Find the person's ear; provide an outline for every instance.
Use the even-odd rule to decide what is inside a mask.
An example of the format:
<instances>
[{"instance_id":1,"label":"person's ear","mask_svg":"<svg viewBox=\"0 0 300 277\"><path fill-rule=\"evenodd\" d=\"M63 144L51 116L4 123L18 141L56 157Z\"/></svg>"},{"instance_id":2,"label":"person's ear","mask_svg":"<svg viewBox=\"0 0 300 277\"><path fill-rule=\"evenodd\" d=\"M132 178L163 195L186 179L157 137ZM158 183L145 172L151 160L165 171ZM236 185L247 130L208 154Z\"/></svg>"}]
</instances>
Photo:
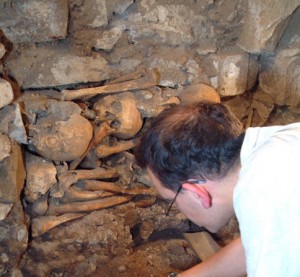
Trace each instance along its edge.
<instances>
[{"instance_id":1,"label":"person's ear","mask_svg":"<svg viewBox=\"0 0 300 277\"><path fill-rule=\"evenodd\" d=\"M186 189L186 190L194 192L197 196L201 198L201 201L204 208L210 208L212 204L211 203L211 196L209 192L202 186L198 184L184 183L182 184L182 188Z\"/></svg>"}]
</instances>

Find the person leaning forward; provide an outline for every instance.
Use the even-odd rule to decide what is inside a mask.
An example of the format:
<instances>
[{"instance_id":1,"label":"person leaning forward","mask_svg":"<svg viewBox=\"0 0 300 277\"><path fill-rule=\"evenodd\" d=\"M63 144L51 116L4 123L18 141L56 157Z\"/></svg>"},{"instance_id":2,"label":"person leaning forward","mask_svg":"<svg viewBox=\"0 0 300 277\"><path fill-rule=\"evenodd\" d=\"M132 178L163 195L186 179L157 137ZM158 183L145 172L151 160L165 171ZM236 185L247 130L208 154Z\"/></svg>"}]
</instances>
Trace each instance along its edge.
<instances>
[{"instance_id":1,"label":"person leaning forward","mask_svg":"<svg viewBox=\"0 0 300 277\"><path fill-rule=\"evenodd\" d=\"M143 135L135 151L136 162L141 167L146 169L155 188L162 197L174 201L183 214L196 224L204 227L211 232L216 232L228 223L233 216L237 217L241 234L240 238L234 240L209 259L181 273L179 277L198 276L223 277L247 275L249 277L300 277L300 271L300 152L300 122L282 126L248 128L245 132L240 121L222 104L197 103L192 105L176 106L164 111L155 118L150 127Z\"/></svg>"}]
</instances>

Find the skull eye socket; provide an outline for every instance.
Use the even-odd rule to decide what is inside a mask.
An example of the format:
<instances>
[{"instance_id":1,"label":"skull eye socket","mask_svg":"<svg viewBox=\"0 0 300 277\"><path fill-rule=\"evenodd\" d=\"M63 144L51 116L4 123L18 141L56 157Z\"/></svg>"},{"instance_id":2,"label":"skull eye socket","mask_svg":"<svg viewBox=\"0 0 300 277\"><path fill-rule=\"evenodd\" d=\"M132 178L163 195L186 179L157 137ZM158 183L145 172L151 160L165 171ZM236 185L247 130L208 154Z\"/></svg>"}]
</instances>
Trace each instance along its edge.
<instances>
[{"instance_id":1,"label":"skull eye socket","mask_svg":"<svg viewBox=\"0 0 300 277\"><path fill-rule=\"evenodd\" d=\"M111 120L115 120L116 116L116 115L108 111L105 111L104 118L105 116L105 119Z\"/></svg>"},{"instance_id":2,"label":"skull eye socket","mask_svg":"<svg viewBox=\"0 0 300 277\"><path fill-rule=\"evenodd\" d=\"M110 127L116 129L116 130L120 128L121 124L118 120L112 120L110 124Z\"/></svg>"}]
</instances>

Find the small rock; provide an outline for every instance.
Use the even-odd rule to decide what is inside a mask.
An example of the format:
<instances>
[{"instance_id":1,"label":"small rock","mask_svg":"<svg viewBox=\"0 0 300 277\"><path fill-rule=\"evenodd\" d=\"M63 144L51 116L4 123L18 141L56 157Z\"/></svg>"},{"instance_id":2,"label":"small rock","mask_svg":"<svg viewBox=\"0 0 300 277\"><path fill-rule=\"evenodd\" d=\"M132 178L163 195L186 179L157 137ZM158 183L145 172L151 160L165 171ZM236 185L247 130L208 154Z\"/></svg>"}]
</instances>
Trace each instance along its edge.
<instances>
[{"instance_id":1,"label":"small rock","mask_svg":"<svg viewBox=\"0 0 300 277\"><path fill-rule=\"evenodd\" d=\"M120 38L122 35L122 31L120 28L116 27L115 27L111 29L103 32L102 37L102 38L97 39L95 44L94 46L96 49L111 50Z\"/></svg>"},{"instance_id":2,"label":"small rock","mask_svg":"<svg viewBox=\"0 0 300 277\"><path fill-rule=\"evenodd\" d=\"M5 158L9 156L11 149L11 143L7 135L0 133L0 162Z\"/></svg>"},{"instance_id":3,"label":"small rock","mask_svg":"<svg viewBox=\"0 0 300 277\"><path fill-rule=\"evenodd\" d=\"M16 103L14 104L5 106L5 107L0 110L0 132L4 133L10 137L12 139L22 144L27 144L27 136L22 117L21 111L20 104Z\"/></svg>"},{"instance_id":4,"label":"small rock","mask_svg":"<svg viewBox=\"0 0 300 277\"><path fill-rule=\"evenodd\" d=\"M11 202L10 204L4 203L0 203L0 221L5 219L10 211L13 205Z\"/></svg>"},{"instance_id":5,"label":"small rock","mask_svg":"<svg viewBox=\"0 0 300 277\"><path fill-rule=\"evenodd\" d=\"M147 221L143 221L140 227L140 235L143 240L147 240L153 232L154 230L153 222L149 221L151 220L145 220Z\"/></svg>"},{"instance_id":6,"label":"small rock","mask_svg":"<svg viewBox=\"0 0 300 277\"><path fill-rule=\"evenodd\" d=\"M122 265L118 267L118 271L121 273L127 272L126 271L127 269L125 265Z\"/></svg>"},{"instance_id":7,"label":"small rock","mask_svg":"<svg viewBox=\"0 0 300 277\"><path fill-rule=\"evenodd\" d=\"M13 101L14 96L13 91L11 84L7 81L3 79L0 78L0 109L9 104Z\"/></svg>"}]
</instances>

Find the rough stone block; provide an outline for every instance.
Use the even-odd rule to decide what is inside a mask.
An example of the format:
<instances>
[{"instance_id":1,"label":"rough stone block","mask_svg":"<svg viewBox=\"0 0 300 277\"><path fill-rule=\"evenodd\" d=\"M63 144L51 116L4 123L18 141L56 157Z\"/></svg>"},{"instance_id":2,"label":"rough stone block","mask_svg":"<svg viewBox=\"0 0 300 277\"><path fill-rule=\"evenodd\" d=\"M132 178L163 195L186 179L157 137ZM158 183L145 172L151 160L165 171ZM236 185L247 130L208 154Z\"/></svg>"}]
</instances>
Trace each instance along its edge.
<instances>
[{"instance_id":1,"label":"rough stone block","mask_svg":"<svg viewBox=\"0 0 300 277\"><path fill-rule=\"evenodd\" d=\"M0 164L0 202L9 204L10 203L16 203L20 198L20 194L23 187L26 174L23 159L21 147L17 143L13 142L12 145L12 150L9 157L6 157Z\"/></svg>"},{"instance_id":2,"label":"rough stone block","mask_svg":"<svg viewBox=\"0 0 300 277\"><path fill-rule=\"evenodd\" d=\"M32 42L42 42L65 38L67 34L68 18L68 1L64 0L58 0L48 1L38 0L20 1L12 0L10 5L4 5L0 10L0 27L7 38L13 43Z\"/></svg>"},{"instance_id":3,"label":"rough stone block","mask_svg":"<svg viewBox=\"0 0 300 277\"><path fill-rule=\"evenodd\" d=\"M288 105L296 107L300 104L300 50L299 46L294 48L289 48L280 50L276 53L271 55L266 55L262 56L261 61L261 70L259 80L260 86L263 90L265 92L271 95L277 105Z\"/></svg>"},{"instance_id":4,"label":"rough stone block","mask_svg":"<svg viewBox=\"0 0 300 277\"><path fill-rule=\"evenodd\" d=\"M78 4L78 1L71 1L71 17L72 25L74 30L78 30L86 28L86 27L91 28L96 28L104 26L108 24L108 20L106 4L106 0L96 0L92 1L88 0L85 0Z\"/></svg>"},{"instance_id":5,"label":"rough stone block","mask_svg":"<svg viewBox=\"0 0 300 277\"><path fill-rule=\"evenodd\" d=\"M291 15L300 4L300 0L291 0L281 1L267 0L263 1L259 0L250 0L248 3L248 9L245 18L244 26L239 39L239 46L246 51L252 53L270 52L274 51L284 31L288 25Z\"/></svg>"},{"instance_id":6,"label":"rough stone block","mask_svg":"<svg viewBox=\"0 0 300 277\"><path fill-rule=\"evenodd\" d=\"M121 28L117 27L114 27L109 30L107 30L102 33L102 37L97 39L94 45L95 49L111 50L120 38L121 37L123 32Z\"/></svg>"},{"instance_id":7,"label":"rough stone block","mask_svg":"<svg viewBox=\"0 0 300 277\"><path fill-rule=\"evenodd\" d=\"M232 96L241 94L245 92L247 83L248 75L248 69L249 55L246 53L230 53L224 54L217 55L215 59L214 64L218 73L217 74L216 83L215 85L220 96Z\"/></svg>"},{"instance_id":8,"label":"rough stone block","mask_svg":"<svg viewBox=\"0 0 300 277\"><path fill-rule=\"evenodd\" d=\"M22 117L19 103L16 103L12 105L9 105L0 110L0 132L4 133L10 137L12 139L18 142L23 144L27 144L27 136Z\"/></svg>"},{"instance_id":9,"label":"rough stone block","mask_svg":"<svg viewBox=\"0 0 300 277\"><path fill-rule=\"evenodd\" d=\"M200 37L208 39L211 38L212 34L210 26L207 26L205 17L200 14L201 10L200 3L191 3L189 1L184 4L180 4L160 5L154 2L148 2L144 1L137 7L138 12L129 14L126 21L122 21L128 30L132 41L139 41L147 39L158 44L164 43L175 46L178 45L189 45L196 42Z\"/></svg>"},{"instance_id":10,"label":"rough stone block","mask_svg":"<svg viewBox=\"0 0 300 277\"><path fill-rule=\"evenodd\" d=\"M97 53L92 56L81 56L76 52L68 49L63 45L50 45L38 47L32 46L25 47L22 52L15 51L11 53L6 61L6 66L12 73L11 75L16 79L19 85L23 88L40 88L78 83L97 82L108 79L110 70L105 59L98 53ZM31 68L30 72L29 72L23 68Z\"/></svg>"},{"instance_id":11,"label":"rough stone block","mask_svg":"<svg viewBox=\"0 0 300 277\"><path fill-rule=\"evenodd\" d=\"M19 201L13 205L9 213L5 219L0 222L0 276L6 276L19 277L23 276L19 269L20 262L22 257L28 246L28 232L27 227L25 223L24 214L21 202Z\"/></svg>"}]
</instances>

